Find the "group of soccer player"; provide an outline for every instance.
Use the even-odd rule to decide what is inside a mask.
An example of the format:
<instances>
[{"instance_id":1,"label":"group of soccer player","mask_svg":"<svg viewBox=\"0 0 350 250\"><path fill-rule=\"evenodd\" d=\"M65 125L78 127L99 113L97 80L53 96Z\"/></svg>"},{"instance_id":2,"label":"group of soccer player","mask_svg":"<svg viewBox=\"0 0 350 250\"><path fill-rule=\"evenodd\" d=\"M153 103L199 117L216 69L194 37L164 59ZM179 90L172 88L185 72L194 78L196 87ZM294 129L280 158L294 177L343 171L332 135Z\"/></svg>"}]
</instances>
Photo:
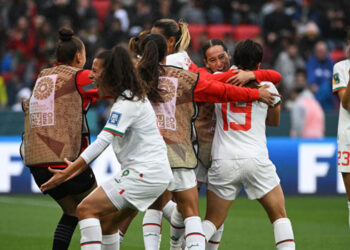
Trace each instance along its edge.
<instances>
[{"instance_id":1,"label":"group of soccer player","mask_svg":"<svg viewBox=\"0 0 350 250\"><path fill-rule=\"evenodd\" d=\"M83 43L67 29L60 30L61 39L58 48L71 55L63 58L57 54L58 65L41 72L33 91L33 95L24 106L26 122L22 148L22 155L25 163L30 169L40 189L54 198L62 208L63 215L56 229L53 249L67 249L78 220L81 232L81 249L118 249L129 224L138 211L146 211L143 220L143 230L145 249L159 249L161 237L161 223L163 215L170 223L170 249L218 249L224 229L224 221L231 205L244 185L248 198L258 200L265 210L273 226L276 249L295 249L294 237L291 223L286 214L284 196L274 164L269 159L266 144L265 125L279 126L281 99L275 86L281 80L281 74L272 70L259 70L263 55L262 46L250 39L238 42L233 57L235 66L230 66L231 56L224 43L218 39L209 40L202 48L206 68L198 68L187 55L186 50L190 42L190 35L186 23L168 19L162 19L155 22L151 30L143 32L130 40L129 51L116 45L112 50L99 53L93 61L92 71L80 70L85 63L85 49ZM58 124L72 128L65 123L41 124L33 125L38 113L46 111L38 103L39 96L49 90L42 84L48 80L54 83L54 113L65 115L70 105L57 105L61 96L78 91L84 108L70 111L69 115L80 114L81 130L76 133L81 135L78 146L70 148L71 153L65 150L56 151L61 130ZM84 114L97 97L112 98L114 102L105 126L91 146L84 139L88 133ZM122 170L110 180L97 187L89 164L111 144ZM198 204L198 189L204 183L207 188L207 208L204 220L200 218ZM350 103L347 89L339 92L342 103ZM340 154L349 165L349 150L345 148ZM350 193L350 178L343 174L348 193ZM42 148L43 140L50 146L50 150ZM78 88L70 87L64 82L69 82ZM74 69L67 79L69 68ZM57 121L66 119L54 116ZM45 152L48 158L39 157ZM41 150L35 151L38 146Z\"/></svg>"}]
</instances>

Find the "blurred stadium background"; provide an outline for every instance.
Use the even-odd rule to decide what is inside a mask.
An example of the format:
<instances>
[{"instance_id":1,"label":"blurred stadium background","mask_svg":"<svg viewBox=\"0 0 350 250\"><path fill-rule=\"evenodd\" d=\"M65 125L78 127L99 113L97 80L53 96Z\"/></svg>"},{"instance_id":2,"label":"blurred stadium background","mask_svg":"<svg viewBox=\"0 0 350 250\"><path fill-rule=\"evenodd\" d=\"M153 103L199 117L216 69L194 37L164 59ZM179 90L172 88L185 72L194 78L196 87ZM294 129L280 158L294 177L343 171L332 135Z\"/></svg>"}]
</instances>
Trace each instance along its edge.
<instances>
[{"instance_id":1,"label":"blurred stadium background","mask_svg":"<svg viewBox=\"0 0 350 250\"><path fill-rule=\"evenodd\" d=\"M99 48L109 48L118 43L126 46L128 39L142 30L150 28L154 20L161 18L182 18L188 22L192 40L188 53L195 63L203 67L201 46L206 40L214 37L223 39L232 54L237 40L249 38L262 42L265 54L262 68L273 68L282 73L283 79L279 86L284 100L281 117L281 125L276 128L267 128L268 144L271 159L276 165L286 197L287 212L293 223L297 249L349 249L350 243L346 197L341 177L337 172L337 149L336 140L339 100L331 94L332 68L314 65L311 59L316 57L313 52L317 42L321 40L327 44L326 58L333 64L345 58L345 38L350 26L350 2L346 0L320 1L310 0L245 0L202 0L122 0L118 1L104 0L0 0L0 194L0 249L50 249L54 226L59 217L59 207L47 197L41 196L27 168L23 166L19 153L24 118L20 108L20 99L28 97L40 68L52 64L57 30L62 25L71 26L86 44L88 60L85 68L91 67L92 59ZM243 194L233 205L226 223L221 249L274 249L273 232L266 215L257 202L249 202ZM324 110L325 126L324 136L320 138L311 138L290 137L291 125L291 110L295 100L293 84L300 69L306 73L305 85L310 88ZM99 182L113 175L118 165L110 149L94 162L93 167ZM108 102L99 102L87 113L92 136L98 133L108 111ZM141 226L142 215L138 215L125 239L121 249L143 249ZM164 222L161 250L169 247L168 223ZM70 249L79 249L79 234L78 229ZM205 210L205 198L201 197L201 216ZM294 46L297 50L289 54L289 46ZM314 75L321 70L321 76Z\"/></svg>"}]
</instances>

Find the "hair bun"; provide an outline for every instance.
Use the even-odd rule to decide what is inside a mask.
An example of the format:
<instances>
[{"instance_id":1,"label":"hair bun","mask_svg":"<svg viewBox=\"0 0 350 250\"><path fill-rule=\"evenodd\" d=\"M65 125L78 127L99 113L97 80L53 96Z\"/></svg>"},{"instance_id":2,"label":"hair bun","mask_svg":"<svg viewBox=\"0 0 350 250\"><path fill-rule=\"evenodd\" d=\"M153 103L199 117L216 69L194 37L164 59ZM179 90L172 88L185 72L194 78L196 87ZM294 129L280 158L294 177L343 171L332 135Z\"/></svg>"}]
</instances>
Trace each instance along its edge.
<instances>
[{"instance_id":1,"label":"hair bun","mask_svg":"<svg viewBox=\"0 0 350 250\"><path fill-rule=\"evenodd\" d=\"M60 40L65 41L69 41L71 40L73 35L74 35L74 33L72 29L65 27L61 27L63 28L60 28L59 32L59 36Z\"/></svg>"}]
</instances>

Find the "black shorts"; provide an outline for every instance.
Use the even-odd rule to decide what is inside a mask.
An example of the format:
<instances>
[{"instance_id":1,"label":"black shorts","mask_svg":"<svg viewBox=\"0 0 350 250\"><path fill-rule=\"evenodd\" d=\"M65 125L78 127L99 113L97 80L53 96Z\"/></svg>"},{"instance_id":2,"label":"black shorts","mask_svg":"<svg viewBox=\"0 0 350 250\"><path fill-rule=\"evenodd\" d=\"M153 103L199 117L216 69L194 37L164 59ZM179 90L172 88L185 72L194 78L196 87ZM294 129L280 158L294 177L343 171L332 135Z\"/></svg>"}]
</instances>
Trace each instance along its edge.
<instances>
[{"instance_id":1,"label":"black shorts","mask_svg":"<svg viewBox=\"0 0 350 250\"><path fill-rule=\"evenodd\" d=\"M69 180L54 188L43 193L48 194L55 200L59 200L69 195L75 195L83 193L89 190L93 186L96 181L94 174L91 168L89 167L81 173L75 177ZM30 167L30 170L34 178L36 183L39 187L54 175L45 167Z\"/></svg>"}]
</instances>

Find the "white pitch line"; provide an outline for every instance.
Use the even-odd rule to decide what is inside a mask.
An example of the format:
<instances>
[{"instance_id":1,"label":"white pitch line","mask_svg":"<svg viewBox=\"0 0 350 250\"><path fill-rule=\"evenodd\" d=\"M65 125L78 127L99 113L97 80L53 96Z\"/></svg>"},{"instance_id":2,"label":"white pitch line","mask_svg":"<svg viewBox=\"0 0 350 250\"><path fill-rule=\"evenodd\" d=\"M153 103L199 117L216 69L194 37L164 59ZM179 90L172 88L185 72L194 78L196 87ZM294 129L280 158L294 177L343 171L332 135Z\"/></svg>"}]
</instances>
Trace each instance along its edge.
<instances>
[{"instance_id":1,"label":"white pitch line","mask_svg":"<svg viewBox=\"0 0 350 250\"><path fill-rule=\"evenodd\" d=\"M35 199L22 197L16 197L0 196L0 203L12 204L21 205L35 206L48 207L57 208L59 207L55 202L45 201L39 199Z\"/></svg>"}]
</instances>

